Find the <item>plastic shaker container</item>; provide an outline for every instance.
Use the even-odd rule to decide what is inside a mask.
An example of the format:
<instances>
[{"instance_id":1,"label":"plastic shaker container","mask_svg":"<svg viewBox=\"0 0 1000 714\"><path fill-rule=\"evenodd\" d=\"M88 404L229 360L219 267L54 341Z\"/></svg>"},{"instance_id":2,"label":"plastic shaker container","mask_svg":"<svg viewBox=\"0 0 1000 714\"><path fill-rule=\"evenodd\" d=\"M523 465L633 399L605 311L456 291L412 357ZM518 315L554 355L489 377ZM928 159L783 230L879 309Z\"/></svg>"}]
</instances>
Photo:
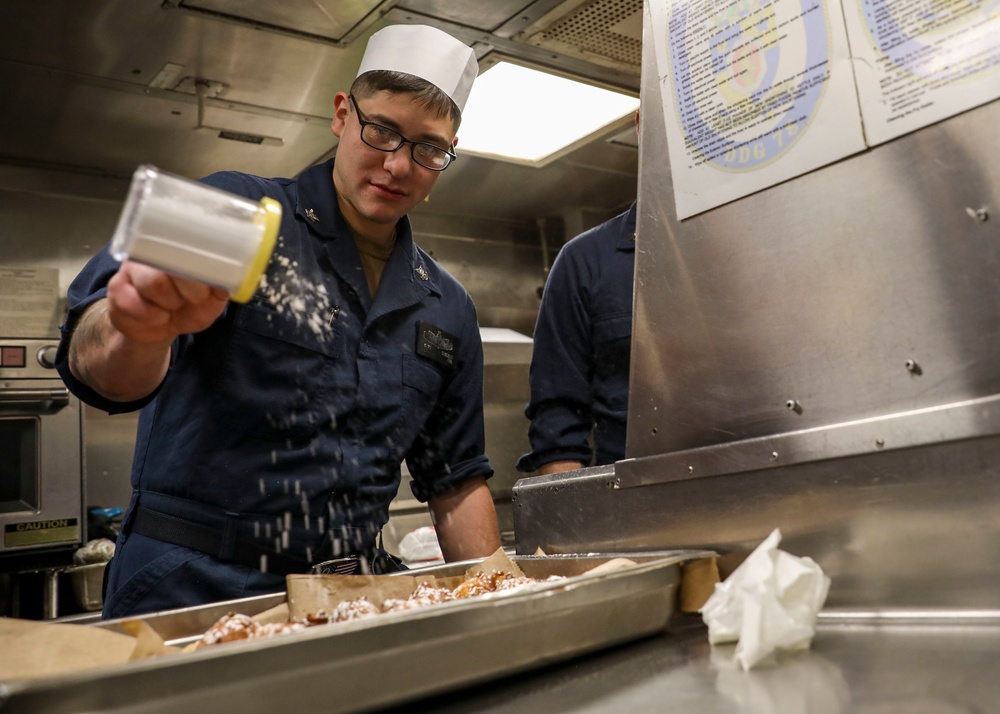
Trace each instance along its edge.
<instances>
[{"instance_id":1,"label":"plastic shaker container","mask_svg":"<svg viewBox=\"0 0 1000 714\"><path fill-rule=\"evenodd\" d=\"M110 247L111 254L118 261L133 260L179 276L226 289L234 302L244 303L251 299L267 266L279 232L282 210L278 201L265 197L256 201L184 178L163 172L151 165L141 165L135 171L126 202Z\"/></svg>"}]
</instances>

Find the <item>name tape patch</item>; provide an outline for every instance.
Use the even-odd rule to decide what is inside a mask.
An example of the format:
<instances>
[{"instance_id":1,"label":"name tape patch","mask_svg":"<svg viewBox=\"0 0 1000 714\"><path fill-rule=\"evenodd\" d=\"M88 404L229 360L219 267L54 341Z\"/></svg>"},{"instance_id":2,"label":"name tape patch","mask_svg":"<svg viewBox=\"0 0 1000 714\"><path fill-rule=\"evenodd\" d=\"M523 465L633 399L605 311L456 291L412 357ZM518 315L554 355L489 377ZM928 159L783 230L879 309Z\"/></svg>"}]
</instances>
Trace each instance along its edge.
<instances>
[{"instance_id":1,"label":"name tape patch","mask_svg":"<svg viewBox=\"0 0 1000 714\"><path fill-rule=\"evenodd\" d=\"M458 340L455 336L432 324L421 320L417 325L417 331L416 350L417 354L428 358L442 365L452 369L456 368L456 356Z\"/></svg>"}]
</instances>

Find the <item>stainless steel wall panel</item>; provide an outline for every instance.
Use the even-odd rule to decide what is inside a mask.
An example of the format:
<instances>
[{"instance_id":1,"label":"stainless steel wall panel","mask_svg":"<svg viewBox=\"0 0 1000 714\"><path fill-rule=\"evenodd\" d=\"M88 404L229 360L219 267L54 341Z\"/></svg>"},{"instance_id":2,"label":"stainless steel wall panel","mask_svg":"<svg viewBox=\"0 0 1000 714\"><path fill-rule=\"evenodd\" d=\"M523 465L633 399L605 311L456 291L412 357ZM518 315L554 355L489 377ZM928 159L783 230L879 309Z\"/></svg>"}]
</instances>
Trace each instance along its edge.
<instances>
[{"instance_id":1,"label":"stainless steel wall panel","mask_svg":"<svg viewBox=\"0 0 1000 714\"><path fill-rule=\"evenodd\" d=\"M628 487L616 481L614 471L628 460L597 474L592 468L570 473L567 478L535 477L519 481L514 488L514 520L518 552L589 552L596 549L618 552L634 552L660 548L709 549L721 553L724 571L734 566L774 528L782 529L782 550L814 558L833 580L827 603L831 607L917 607L1000 608L1000 565L994 556L1000 549L1000 438L996 436L747 472ZM656 467L641 460L629 465L637 469Z\"/></svg>"},{"instance_id":2,"label":"stainless steel wall panel","mask_svg":"<svg viewBox=\"0 0 1000 714\"><path fill-rule=\"evenodd\" d=\"M994 128L1000 124L1000 101L992 103L816 171L684 221L676 220L661 104L651 41L645 42L632 381L627 455L638 457L835 424L1000 393L1000 292L995 288L1000 260L1000 220L978 221L967 209L1000 208L1000 149ZM908 359L917 363L916 371L906 369Z\"/></svg>"},{"instance_id":3,"label":"stainless steel wall panel","mask_svg":"<svg viewBox=\"0 0 1000 714\"><path fill-rule=\"evenodd\" d=\"M823 168L686 220L678 221L647 5L645 33L634 323L626 458L599 474L587 468L561 477L525 478L514 486L517 551L587 552L597 544L604 550L639 551L654 548L711 548L723 555L723 571L735 565L775 527L783 532L782 549L815 558L832 579L828 606L998 608L1000 601L1000 398L1000 295L996 278L1000 264L1000 216L989 215L1000 203L1000 102L994 102Z\"/></svg>"},{"instance_id":4,"label":"stainless steel wall panel","mask_svg":"<svg viewBox=\"0 0 1000 714\"><path fill-rule=\"evenodd\" d=\"M630 514L622 522L618 543L622 550L637 550L669 542L671 547L710 547L737 560L751 550L773 527L782 529L784 550L814 558L832 579L828 606L959 607L1000 607L1000 566L994 556L1000 549L1000 437L992 437L786 467L616 491L616 512Z\"/></svg>"},{"instance_id":5,"label":"stainless steel wall panel","mask_svg":"<svg viewBox=\"0 0 1000 714\"><path fill-rule=\"evenodd\" d=\"M623 532L622 525L616 515L614 495L614 466L602 466L555 474L524 478L515 483L512 496L513 519L516 552L521 555L531 555L540 547L546 554L601 552L618 552L618 536Z\"/></svg>"},{"instance_id":6,"label":"stainless steel wall panel","mask_svg":"<svg viewBox=\"0 0 1000 714\"><path fill-rule=\"evenodd\" d=\"M622 488L765 469L846 456L879 453L923 445L974 438L981 435L1000 433L1000 395L881 417L845 422L836 425L766 436L619 462L615 473Z\"/></svg>"}]
</instances>

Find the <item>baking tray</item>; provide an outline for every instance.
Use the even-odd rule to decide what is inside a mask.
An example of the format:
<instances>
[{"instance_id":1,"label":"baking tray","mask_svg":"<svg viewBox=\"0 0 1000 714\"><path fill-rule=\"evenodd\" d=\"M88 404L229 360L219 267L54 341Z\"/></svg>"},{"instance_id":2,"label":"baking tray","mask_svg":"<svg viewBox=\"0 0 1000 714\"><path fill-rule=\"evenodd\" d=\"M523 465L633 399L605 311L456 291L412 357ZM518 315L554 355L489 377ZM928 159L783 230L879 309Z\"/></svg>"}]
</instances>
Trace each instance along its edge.
<instances>
[{"instance_id":1,"label":"baking tray","mask_svg":"<svg viewBox=\"0 0 1000 714\"><path fill-rule=\"evenodd\" d=\"M0 711L43 713L85 712L154 713L233 710L244 712L307 711L340 712L366 711L525 670L662 631L673 614L682 563L711 554L703 551L672 551L655 553L606 554L510 557L527 575L537 578L563 574L568 579L538 584L530 589L439 604L431 607L313 628L287 635L211 647L180 655L154 658L64 676L0 684ZM193 642L225 612L259 613L285 600L282 593L140 616L170 644ZM410 572L414 574L460 575L480 561L467 561ZM615 557L629 557L637 564L588 576L582 573ZM93 626L118 629L121 621L109 620Z\"/></svg>"}]
</instances>

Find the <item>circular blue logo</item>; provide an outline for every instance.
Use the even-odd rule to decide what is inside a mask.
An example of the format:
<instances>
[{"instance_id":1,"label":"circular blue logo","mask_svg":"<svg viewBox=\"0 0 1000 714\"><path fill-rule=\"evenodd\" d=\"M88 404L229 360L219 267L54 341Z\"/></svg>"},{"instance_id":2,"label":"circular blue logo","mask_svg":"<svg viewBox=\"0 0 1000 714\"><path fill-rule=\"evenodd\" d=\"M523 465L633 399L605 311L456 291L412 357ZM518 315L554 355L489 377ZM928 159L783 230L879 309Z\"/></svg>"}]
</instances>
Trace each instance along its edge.
<instances>
[{"instance_id":1,"label":"circular blue logo","mask_svg":"<svg viewBox=\"0 0 1000 714\"><path fill-rule=\"evenodd\" d=\"M781 6L773 0L740 0L715 10L714 4L682 2L673 7L669 19L668 36L674 91L674 108L685 138L689 168L705 165L727 171L753 170L782 156L803 135L821 100L829 74L829 39L826 10L819 0L802 0L796 5Z\"/></svg>"}]
</instances>

